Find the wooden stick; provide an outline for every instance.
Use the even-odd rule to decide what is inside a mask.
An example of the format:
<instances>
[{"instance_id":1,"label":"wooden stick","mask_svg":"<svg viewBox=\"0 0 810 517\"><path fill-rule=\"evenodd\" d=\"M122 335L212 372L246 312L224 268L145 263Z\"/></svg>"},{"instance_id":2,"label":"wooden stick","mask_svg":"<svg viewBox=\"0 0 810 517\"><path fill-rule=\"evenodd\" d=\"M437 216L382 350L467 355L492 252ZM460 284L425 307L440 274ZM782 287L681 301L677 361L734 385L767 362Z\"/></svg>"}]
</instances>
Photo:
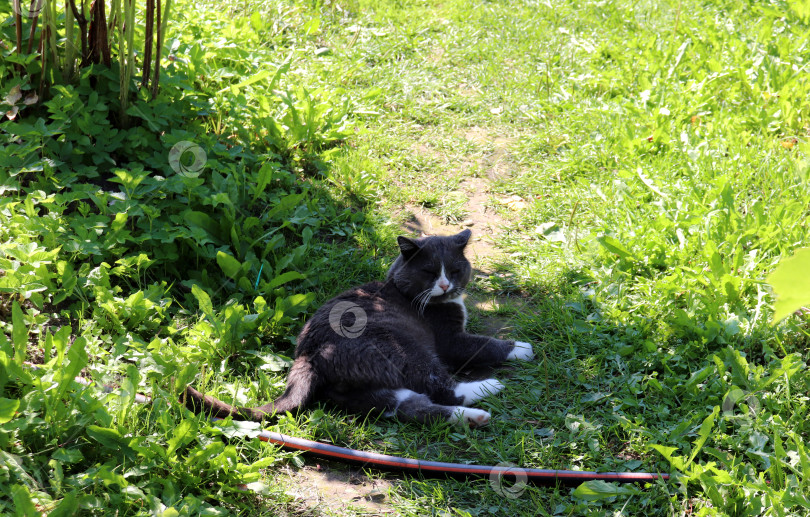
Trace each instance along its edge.
<instances>
[{"instance_id":1,"label":"wooden stick","mask_svg":"<svg viewBox=\"0 0 810 517\"><path fill-rule=\"evenodd\" d=\"M143 63L143 74L141 84L141 89L148 89L150 79L153 41L154 21L154 0L146 0L146 9L145 14L146 18L145 33L145 39Z\"/></svg>"},{"instance_id":2,"label":"wooden stick","mask_svg":"<svg viewBox=\"0 0 810 517\"><path fill-rule=\"evenodd\" d=\"M152 80L152 84L151 91L153 100L157 96L159 85L160 64L162 45L162 32L164 27L161 22L162 20L162 0L156 0L156 17L157 33L154 66L154 77Z\"/></svg>"},{"instance_id":3,"label":"wooden stick","mask_svg":"<svg viewBox=\"0 0 810 517\"><path fill-rule=\"evenodd\" d=\"M21 4L22 0L13 0L15 8L15 21L16 35L17 53L20 57L22 53L22 25ZM22 74L24 73L24 69L22 65L18 63L17 65L18 71Z\"/></svg>"}]
</instances>

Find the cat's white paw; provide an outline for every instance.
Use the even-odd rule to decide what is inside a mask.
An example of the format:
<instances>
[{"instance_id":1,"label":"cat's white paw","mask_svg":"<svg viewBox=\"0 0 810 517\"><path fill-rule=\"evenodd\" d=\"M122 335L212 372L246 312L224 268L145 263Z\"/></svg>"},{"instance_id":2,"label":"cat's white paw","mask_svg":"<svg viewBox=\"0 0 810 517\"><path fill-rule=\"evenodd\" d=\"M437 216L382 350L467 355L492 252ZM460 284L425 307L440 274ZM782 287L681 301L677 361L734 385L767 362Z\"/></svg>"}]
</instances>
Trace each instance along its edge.
<instances>
[{"instance_id":1,"label":"cat's white paw","mask_svg":"<svg viewBox=\"0 0 810 517\"><path fill-rule=\"evenodd\" d=\"M459 406L454 411L449 420L452 423L465 423L472 427L478 427L486 425L490 422L491 415L486 411L478 409Z\"/></svg>"},{"instance_id":2,"label":"cat's white paw","mask_svg":"<svg viewBox=\"0 0 810 517\"><path fill-rule=\"evenodd\" d=\"M465 405L470 404L487 396L498 393L504 386L502 383L495 379L487 379L482 381L466 382L459 383L454 390L455 395L462 398Z\"/></svg>"},{"instance_id":3,"label":"cat's white paw","mask_svg":"<svg viewBox=\"0 0 810 517\"><path fill-rule=\"evenodd\" d=\"M507 355L506 360L528 360L532 359L535 355L531 344L526 342L516 341L513 350Z\"/></svg>"}]
</instances>

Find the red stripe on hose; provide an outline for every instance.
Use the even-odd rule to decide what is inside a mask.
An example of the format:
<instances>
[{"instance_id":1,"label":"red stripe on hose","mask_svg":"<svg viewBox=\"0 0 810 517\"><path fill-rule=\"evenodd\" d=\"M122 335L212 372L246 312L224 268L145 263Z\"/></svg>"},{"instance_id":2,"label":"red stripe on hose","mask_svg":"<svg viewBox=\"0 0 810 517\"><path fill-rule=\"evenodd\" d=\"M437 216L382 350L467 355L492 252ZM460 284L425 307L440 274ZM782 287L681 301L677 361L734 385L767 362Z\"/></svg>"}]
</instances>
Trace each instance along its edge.
<instances>
[{"instance_id":1,"label":"red stripe on hose","mask_svg":"<svg viewBox=\"0 0 810 517\"><path fill-rule=\"evenodd\" d=\"M622 482L653 482L659 479L665 481L669 479L669 474L643 473L629 472L625 473L611 472L553 470L511 467L473 465L417 460L355 450L267 431L263 431L257 436L260 440L278 445L286 449L298 450L323 457L361 463L365 466L373 466L383 468L393 468L403 471L416 472L424 474L435 474L471 476L512 475L516 474L525 475L527 480L540 484L569 483L578 483L590 480L600 480Z\"/></svg>"}]
</instances>

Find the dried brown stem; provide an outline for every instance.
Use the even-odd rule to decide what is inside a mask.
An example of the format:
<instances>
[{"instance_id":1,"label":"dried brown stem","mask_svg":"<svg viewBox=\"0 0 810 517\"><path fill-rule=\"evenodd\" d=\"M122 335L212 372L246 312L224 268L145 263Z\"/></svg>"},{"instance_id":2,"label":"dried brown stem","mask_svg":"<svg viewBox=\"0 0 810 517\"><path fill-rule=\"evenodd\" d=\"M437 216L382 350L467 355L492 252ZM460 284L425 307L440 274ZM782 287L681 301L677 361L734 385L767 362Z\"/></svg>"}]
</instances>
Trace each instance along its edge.
<instances>
[{"instance_id":1,"label":"dried brown stem","mask_svg":"<svg viewBox=\"0 0 810 517\"><path fill-rule=\"evenodd\" d=\"M74 14L74 18L78 24L80 29L80 36L82 49L81 50L81 55L80 66L84 66L88 63L89 57L88 48L87 27L88 23L86 18L84 15L84 0L82 0L82 7L80 12L76 7L75 0L69 0L71 8Z\"/></svg>"},{"instance_id":2,"label":"dried brown stem","mask_svg":"<svg viewBox=\"0 0 810 517\"><path fill-rule=\"evenodd\" d=\"M157 41L155 54L154 67L154 76L152 80L152 86L151 88L152 98L157 97L159 85L160 67L162 44L162 13L161 8L162 4L162 0L157 0L156 4L156 41Z\"/></svg>"},{"instance_id":3,"label":"dried brown stem","mask_svg":"<svg viewBox=\"0 0 810 517\"><path fill-rule=\"evenodd\" d=\"M154 21L155 10L154 5L154 0L146 0L146 9L145 14L146 18L145 33L145 41L143 63L143 74L141 84L142 89L148 89L150 79L153 41Z\"/></svg>"},{"instance_id":4,"label":"dried brown stem","mask_svg":"<svg viewBox=\"0 0 810 517\"><path fill-rule=\"evenodd\" d=\"M104 0L94 0L91 4L90 44L91 60L92 63L103 63L106 67L111 67L111 55L107 30L107 25Z\"/></svg>"},{"instance_id":5,"label":"dried brown stem","mask_svg":"<svg viewBox=\"0 0 810 517\"><path fill-rule=\"evenodd\" d=\"M38 22L38 18L39 18L38 14L33 17L31 26L29 32L28 44L26 52L27 54L31 53L33 49L33 45L35 38L35 33Z\"/></svg>"},{"instance_id":6,"label":"dried brown stem","mask_svg":"<svg viewBox=\"0 0 810 517\"><path fill-rule=\"evenodd\" d=\"M21 4L22 0L13 0L17 9L15 9L15 22L16 34L17 54L20 55L22 54L22 27ZM21 64L18 64L17 67L21 74L23 72L23 68Z\"/></svg>"}]
</instances>

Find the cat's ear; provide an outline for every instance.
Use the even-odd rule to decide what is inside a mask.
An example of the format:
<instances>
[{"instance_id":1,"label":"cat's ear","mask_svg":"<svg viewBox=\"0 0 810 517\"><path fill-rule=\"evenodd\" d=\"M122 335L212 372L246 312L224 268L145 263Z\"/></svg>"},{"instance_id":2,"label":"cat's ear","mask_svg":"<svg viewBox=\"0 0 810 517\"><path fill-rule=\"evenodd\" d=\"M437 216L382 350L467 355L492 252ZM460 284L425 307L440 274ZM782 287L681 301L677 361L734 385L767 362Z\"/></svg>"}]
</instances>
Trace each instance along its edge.
<instances>
[{"instance_id":1,"label":"cat's ear","mask_svg":"<svg viewBox=\"0 0 810 517\"><path fill-rule=\"evenodd\" d=\"M453 242L459 246L463 248L467 245L471 235L471 230L466 229L453 236Z\"/></svg>"},{"instance_id":2,"label":"cat's ear","mask_svg":"<svg viewBox=\"0 0 810 517\"><path fill-rule=\"evenodd\" d=\"M419 244L415 241L406 237L400 236L396 238L402 255L406 259L410 259L420 248Z\"/></svg>"}]
</instances>

